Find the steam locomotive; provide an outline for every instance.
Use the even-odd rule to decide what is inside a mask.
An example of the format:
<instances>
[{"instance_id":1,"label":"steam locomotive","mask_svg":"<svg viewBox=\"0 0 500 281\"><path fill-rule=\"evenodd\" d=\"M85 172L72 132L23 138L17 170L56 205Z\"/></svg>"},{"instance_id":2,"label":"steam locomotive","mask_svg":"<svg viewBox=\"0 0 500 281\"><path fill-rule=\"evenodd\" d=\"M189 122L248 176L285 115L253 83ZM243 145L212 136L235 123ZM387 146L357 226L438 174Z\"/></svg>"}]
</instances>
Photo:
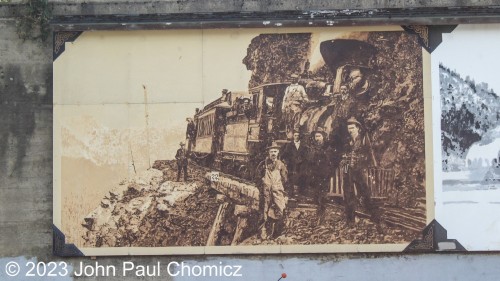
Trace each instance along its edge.
<instances>
[{"instance_id":1,"label":"steam locomotive","mask_svg":"<svg viewBox=\"0 0 500 281\"><path fill-rule=\"evenodd\" d=\"M273 141L281 145L290 141L293 130L299 129L305 137L318 128L322 128L330 136L342 136L341 128L342 119L347 119L348 112L340 104L345 103L346 89L350 89L351 101L359 102L361 106L371 87L371 82L366 70L374 68L376 48L367 42L347 39L338 39L321 42L320 49L323 59L335 78L333 82L316 80L304 75L298 81L306 90L309 100L300 110L300 118L293 125L282 110L286 88L290 85L290 81L265 84L251 88L246 92L231 92L223 89L222 96L195 113L196 134L191 151L192 159L202 165L242 179L252 180L254 169L266 156L266 147ZM383 197L394 189L394 171L372 168L367 171L371 180L368 184L372 189L372 195ZM342 195L342 185L340 171L334 171L330 186L330 193Z\"/></svg>"}]
</instances>

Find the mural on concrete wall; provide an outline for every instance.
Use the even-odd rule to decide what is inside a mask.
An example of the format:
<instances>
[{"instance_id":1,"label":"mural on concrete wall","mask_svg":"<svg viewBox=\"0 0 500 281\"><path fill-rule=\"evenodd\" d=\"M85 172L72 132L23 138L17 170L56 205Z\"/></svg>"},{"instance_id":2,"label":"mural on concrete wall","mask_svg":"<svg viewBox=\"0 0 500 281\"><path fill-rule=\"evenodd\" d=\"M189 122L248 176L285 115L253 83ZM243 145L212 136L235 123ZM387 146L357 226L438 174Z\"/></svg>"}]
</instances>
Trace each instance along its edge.
<instances>
[{"instance_id":1,"label":"mural on concrete wall","mask_svg":"<svg viewBox=\"0 0 500 281\"><path fill-rule=\"evenodd\" d=\"M460 25L450 34L443 34L443 42L432 55L433 67L433 78L440 82L434 85L433 92L439 93L439 99L435 99L435 118L440 117L440 134L435 134L436 139L440 137L441 151L441 164L436 167L436 186L443 186L436 189L436 219L448 230L448 234L458 239L467 250L500 250L498 234L500 230L500 220L498 216L500 197L500 98L498 93L500 86L495 67L500 61L500 57L493 47L500 39L498 32L499 25ZM438 157L434 163L439 163Z\"/></svg>"},{"instance_id":2,"label":"mural on concrete wall","mask_svg":"<svg viewBox=\"0 0 500 281\"><path fill-rule=\"evenodd\" d=\"M65 234L66 243L73 243L86 254L130 253L130 247L143 254L309 251L401 251L412 241L419 238L429 219L426 197L431 189L427 183L424 130L424 67L425 53L414 35L396 27L363 31L346 28L330 29L251 30L182 30L125 32L86 32L68 44L54 62L54 145L56 209L54 223Z\"/></svg>"}]
</instances>

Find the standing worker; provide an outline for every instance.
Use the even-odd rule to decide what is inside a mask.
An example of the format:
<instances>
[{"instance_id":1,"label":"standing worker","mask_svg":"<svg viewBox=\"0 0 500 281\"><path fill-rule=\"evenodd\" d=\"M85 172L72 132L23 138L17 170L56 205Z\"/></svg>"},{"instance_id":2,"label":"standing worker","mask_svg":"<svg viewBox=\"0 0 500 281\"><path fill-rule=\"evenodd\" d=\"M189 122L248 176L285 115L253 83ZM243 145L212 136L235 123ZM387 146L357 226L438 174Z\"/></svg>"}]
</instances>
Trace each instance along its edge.
<instances>
[{"instance_id":1,"label":"standing worker","mask_svg":"<svg viewBox=\"0 0 500 281\"><path fill-rule=\"evenodd\" d=\"M350 139L346 144L342 158L341 165L342 174L344 178L344 197L345 203L346 221L348 225L353 226L355 222L355 211L357 204L357 200L354 191L355 187L361 204L371 216L371 220L377 225L377 230L381 231L380 225L381 221L380 209L373 203L370 190L367 184L368 180L367 175L367 169L371 167L376 167L377 165L369 139L366 132L361 131L362 127L360 122L354 118L350 118L347 122L347 128L350 135Z\"/></svg>"},{"instance_id":2,"label":"standing worker","mask_svg":"<svg viewBox=\"0 0 500 281\"><path fill-rule=\"evenodd\" d=\"M334 154L327 143L327 134L323 128L319 127L318 129L312 132L313 144L310 148L310 154L309 166L311 178L310 182L311 188L314 193L315 200L318 205L317 212L317 217L318 219L317 224L322 224L324 221L324 216L326 208L326 196L329 191L330 178L332 174L333 167L333 163L332 159Z\"/></svg>"},{"instance_id":3,"label":"standing worker","mask_svg":"<svg viewBox=\"0 0 500 281\"><path fill-rule=\"evenodd\" d=\"M188 153L185 148L185 144L184 142L180 142L180 147L177 151L175 158L177 161L177 166L178 170L177 175L177 181L180 181L181 170L184 174L184 181L187 181L188 177L187 166L188 168Z\"/></svg>"},{"instance_id":4,"label":"standing worker","mask_svg":"<svg viewBox=\"0 0 500 281\"><path fill-rule=\"evenodd\" d=\"M305 143L301 139L301 134L299 130L294 130L293 135L293 140L289 143L285 144L283 148L281 153L283 161L285 162L290 175L289 186L289 195L292 196L302 195L305 193L306 175L305 171L307 164L307 159L309 150Z\"/></svg>"},{"instance_id":5,"label":"standing worker","mask_svg":"<svg viewBox=\"0 0 500 281\"><path fill-rule=\"evenodd\" d=\"M301 109L301 107L308 103L309 99L304 87L298 83L299 81L299 76L296 74L291 75L292 83L286 88L282 103L282 117L286 125L286 134L288 138L292 138L292 133L295 128L292 120L294 116L297 112L297 109ZM296 109L294 113L292 110L292 104L294 104Z\"/></svg>"},{"instance_id":6,"label":"standing worker","mask_svg":"<svg viewBox=\"0 0 500 281\"><path fill-rule=\"evenodd\" d=\"M193 120L193 119L188 117L186 120L188 122L186 132L186 139L188 142L188 151L190 152L194 144L194 143L196 136L196 126Z\"/></svg>"},{"instance_id":7,"label":"standing worker","mask_svg":"<svg viewBox=\"0 0 500 281\"><path fill-rule=\"evenodd\" d=\"M269 155L257 167L255 180L259 189L260 198L259 199L259 210L261 218L261 224L260 235L261 239L275 238L280 235L283 227L284 213L288 199L285 193L284 187L287 183L288 177L288 173L285 164L278 159L279 149L280 147L274 142L267 148Z\"/></svg>"}]
</instances>

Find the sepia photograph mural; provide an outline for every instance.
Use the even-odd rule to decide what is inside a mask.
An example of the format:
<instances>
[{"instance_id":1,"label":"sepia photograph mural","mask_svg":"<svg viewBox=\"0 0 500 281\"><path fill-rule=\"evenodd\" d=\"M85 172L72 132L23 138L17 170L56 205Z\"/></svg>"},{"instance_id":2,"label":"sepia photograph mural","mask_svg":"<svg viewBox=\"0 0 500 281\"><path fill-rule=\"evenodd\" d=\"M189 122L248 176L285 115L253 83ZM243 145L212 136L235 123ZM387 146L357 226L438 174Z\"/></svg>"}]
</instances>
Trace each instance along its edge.
<instances>
[{"instance_id":1,"label":"sepia photograph mural","mask_svg":"<svg viewBox=\"0 0 500 281\"><path fill-rule=\"evenodd\" d=\"M499 96L500 84L495 66L500 62L500 56L494 47L500 40L498 32L500 25L459 25L451 34L443 34L443 43L432 53L433 75L433 92L440 95L434 99L435 126L439 126L439 134L435 134L435 145L441 147L441 152L435 158L436 184L436 218L448 231L448 235L459 240L466 249L473 251L496 250L500 249L500 239L498 235L500 228L500 157L500 100Z\"/></svg>"},{"instance_id":2,"label":"sepia photograph mural","mask_svg":"<svg viewBox=\"0 0 500 281\"><path fill-rule=\"evenodd\" d=\"M430 125L429 92L423 91L429 81L429 54L419 43L418 36L396 27L346 28L320 28L124 31L97 31L60 35L62 44L54 62L54 225L64 235L65 243L75 245L84 255L139 254L402 251L414 240L422 238L422 231L433 218L432 179L427 170L432 162L425 127ZM447 159L443 158L443 170L451 172L461 168L461 158L465 167L477 167L479 161L464 154L494 137L496 119L486 114L460 133L470 134L464 142L447 116L471 117L460 113L463 107L443 107L443 124L448 125ZM484 106L494 107L490 89L464 73L454 73L444 60L439 67L441 77L475 87L473 98L485 98ZM465 94L454 102L464 103L469 99Z\"/></svg>"}]
</instances>

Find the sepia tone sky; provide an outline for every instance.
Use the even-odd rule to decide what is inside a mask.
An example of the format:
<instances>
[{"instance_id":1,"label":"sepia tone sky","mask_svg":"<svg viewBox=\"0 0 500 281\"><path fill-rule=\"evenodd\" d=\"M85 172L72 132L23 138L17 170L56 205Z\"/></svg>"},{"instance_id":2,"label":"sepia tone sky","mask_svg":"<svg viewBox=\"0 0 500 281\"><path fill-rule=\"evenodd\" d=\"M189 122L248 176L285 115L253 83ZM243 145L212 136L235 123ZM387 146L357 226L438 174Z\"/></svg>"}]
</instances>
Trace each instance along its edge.
<instances>
[{"instance_id":1,"label":"sepia tone sky","mask_svg":"<svg viewBox=\"0 0 500 281\"><path fill-rule=\"evenodd\" d=\"M262 33L277 33L312 32L306 28L269 28L263 29L162 30L150 31L95 31L85 32L73 42L66 43L65 51L54 63L54 98L56 125L65 128L65 137L84 141L65 141L61 151L64 156L87 158L99 163L109 162L105 158L113 157L125 160L131 156L130 150L140 146L134 154L136 161L147 163L145 159L139 159L148 149L152 160L173 158L179 142L185 138L186 117L193 116L195 110L219 97L222 89L247 90L251 73L242 62L252 39ZM319 49L319 42L354 35L352 28L319 28L313 30L310 59L312 69L323 64ZM371 27L366 30L401 30L396 27ZM146 136L148 131L150 136L149 150L144 137L133 137L142 135ZM121 151L121 155L110 155L109 151ZM122 138L119 142L108 139ZM148 107L144 106L147 97Z\"/></svg>"}]
</instances>

